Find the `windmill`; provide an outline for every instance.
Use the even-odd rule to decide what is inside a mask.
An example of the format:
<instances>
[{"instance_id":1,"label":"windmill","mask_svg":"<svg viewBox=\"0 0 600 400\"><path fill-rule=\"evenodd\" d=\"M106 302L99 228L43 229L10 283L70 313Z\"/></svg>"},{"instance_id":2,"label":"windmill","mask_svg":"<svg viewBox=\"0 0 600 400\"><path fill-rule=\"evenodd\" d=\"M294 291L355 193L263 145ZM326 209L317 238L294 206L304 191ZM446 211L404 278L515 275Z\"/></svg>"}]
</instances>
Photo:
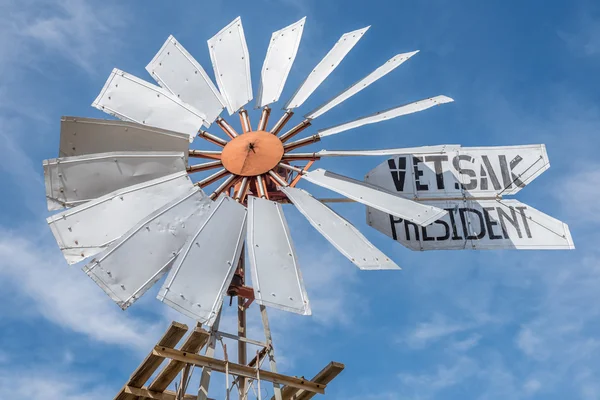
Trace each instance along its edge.
<instances>
[{"instance_id":1,"label":"windmill","mask_svg":"<svg viewBox=\"0 0 600 400\"><path fill-rule=\"evenodd\" d=\"M250 74L250 60L241 20L237 18L207 41L217 86L213 83L203 68L175 38L170 36L146 68L158 86L115 68L92 105L119 120L62 117L59 158L43 161L49 211L59 211L47 219L51 229L69 265L85 261L84 271L124 310L167 274L157 299L214 330L225 296L238 296L241 322L249 300L258 302L266 320L265 305L305 315L312 313L282 204L291 203L305 216L312 226L357 267L364 270L399 269L396 263L371 244L351 223L305 191L296 187L301 179L368 206L368 224L410 247L424 251L423 238L445 238L445 232L430 233L439 225L451 231L457 218L463 222L464 243L477 241L470 218L483 215L481 211L462 211L455 215L452 202L476 201L478 197L470 197L465 163L469 149L448 145L378 150L324 150L302 154L298 149L351 129L422 111L454 100L445 96L429 97L318 130L315 134L292 141L319 117L383 77L414 56L417 51L395 55L363 78L304 116L299 124L286 129L289 120L367 32L368 27L343 34L283 106L283 114L271 125L271 105L279 100L299 47L305 23L304 18L272 34L262 67L255 107L260 109L260 119L254 126L245 107L254 99ZM395 156L370 173L365 182L321 169L309 169L322 157ZM519 189L548 167L544 146L537 149L535 176L525 155L506 161L506 154L498 158L499 170L517 179ZM502 198L484 149L479 149L481 169L477 178L491 202ZM511 243L517 215L499 211L496 220L505 214L512 225L501 222L506 241ZM398 239L399 222L419 233L417 246L405 235ZM434 199L423 196L426 179L436 179L439 190ZM411 191L397 185L398 177L412 175L417 189ZM196 137L209 142L220 150L189 149ZM230 115L239 114L240 130L220 116L225 107ZM253 288L246 286L243 248L250 265ZM456 189L449 191L439 185L440 174L456 182ZM481 226L500 224L487 214ZM566 225L561 223L565 240L572 246ZM217 135L207 131L214 123L223 134ZM424 170L427 162L433 162L430 176ZM197 179L194 174L215 171ZM452 163L452 157L458 157L458 167ZM493 187L492 196L486 190Z\"/></svg>"}]
</instances>

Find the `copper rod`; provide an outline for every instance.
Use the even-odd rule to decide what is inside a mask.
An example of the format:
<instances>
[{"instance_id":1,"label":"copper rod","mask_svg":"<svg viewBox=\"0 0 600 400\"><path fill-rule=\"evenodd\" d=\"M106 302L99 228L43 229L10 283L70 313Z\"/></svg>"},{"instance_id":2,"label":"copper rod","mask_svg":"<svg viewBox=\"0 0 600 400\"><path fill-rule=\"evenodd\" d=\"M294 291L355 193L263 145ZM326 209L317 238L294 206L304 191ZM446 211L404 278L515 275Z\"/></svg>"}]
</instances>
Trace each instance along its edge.
<instances>
[{"instance_id":1,"label":"copper rod","mask_svg":"<svg viewBox=\"0 0 600 400\"><path fill-rule=\"evenodd\" d=\"M200 130L198 134L198 136L210 142L219 146L224 147L227 143L228 142L216 136L211 134L208 132L201 130Z\"/></svg>"},{"instance_id":2,"label":"copper rod","mask_svg":"<svg viewBox=\"0 0 600 400\"><path fill-rule=\"evenodd\" d=\"M315 133L315 135L289 143L283 147L286 153L287 152L295 149L301 147L314 143L319 142L321 139L319 135Z\"/></svg>"},{"instance_id":3,"label":"copper rod","mask_svg":"<svg viewBox=\"0 0 600 400\"><path fill-rule=\"evenodd\" d=\"M243 197L248 185L248 177L243 177L242 181L234 197L236 201L240 202L243 201L242 198Z\"/></svg>"},{"instance_id":4,"label":"copper rod","mask_svg":"<svg viewBox=\"0 0 600 400\"><path fill-rule=\"evenodd\" d=\"M319 160L321 157L317 155L317 153L287 153L283 155L282 160L286 161L301 160Z\"/></svg>"},{"instance_id":5,"label":"copper rod","mask_svg":"<svg viewBox=\"0 0 600 400\"><path fill-rule=\"evenodd\" d=\"M260 119L258 125L257 130L260 131L265 131L270 116L271 110L272 109L268 106L264 106L262 110Z\"/></svg>"},{"instance_id":6,"label":"copper rod","mask_svg":"<svg viewBox=\"0 0 600 400\"><path fill-rule=\"evenodd\" d=\"M190 173L198 172L213 169L222 166L222 162L220 160L216 160L216 161L193 165L187 167L187 172Z\"/></svg>"},{"instance_id":7,"label":"copper rod","mask_svg":"<svg viewBox=\"0 0 600 400\"><path fill-rule=\"evenodd\" d=\"M216 121L216 122L223 131L232 139L238 136L238 135L234 128L230 125L224 119L220 117L218 117Z\"/></svg>"},{"instance_id":8,"label":"copper rod","mask_svg":"<svg viewBox=\"0 0 600 400\"><path fill-rule=\"evenodd\" d=\"M292 181L290 184L290 187L295 187L300 180L302 178L303 174L298 174ZM306 172L311 167L314 162L314 160L311 160L304 166L303 171Z\"/></svg>"},{"instance_id":9,"label":"copper rod","mask_svg":"<svg viewBox=\"0 0 600 400\"><path fill-rule=\"evenodd\" d=\"M195 150L189 150L189 157L198 158L210 159L219 160L221 159L221 151L215 151Z\"/></svg>"},{"instance_id":10,"label":"copper rod","mask_svg":"<svg viewBox=\"0 0 600 400\"><path fill-rule=\"evenodd\" d=\"M261 198L267 198L266 192L267 194L267 192L264 180L262 176L263 175L258 175L257 177L256 175L256 180L258 193Z\"/></svg>"},{"instance_id":11,"label":"copper rod","mask_svg":"<svg viewBox=\"0 0 600 400\"><path fill-rule=\"evenodd\" d=\"M288 186L288 184L285 179L275 172L276 171L270 170L268 173L274 180L277 183L282 186Z\"/></svg>"},{"instance_id":12,"label":"copper rod","mask_svg":"<svg viewBox=\"0 0 600 400\"><path fill-rule=\"evenodd\" d=\"M224 168L196 183L199 187L203 188L217 181L225 176L230 173Z\"/></svg>"},{"instance_id":13,"label":"copper rod","mask_svg":"<svg viewBox=\"0 0 600 400\"><path fill-rule=\"evenodd\" d=\"M211 198L213 200L229 187L232 183L234 181L238 178L236 175L232 175L220 184L210 196L210 200Z\"/></svg>"},{"instance_id":14,"label":"copper rod","mask_svg":"<svg viewBox=\"0 0 600 400\"><path fill-rule=\"evenodd\" d=\"M248 113L246 110L242 108L239 112L239 115L243 133L247 133L251 131L252 130Z\"/></svg>"},{"instance_id":15,"label":"copper rod","mask_svg":"<svg viewBox=\"0 0 600 400\"><path fill-rule=\"evenodd\" d=\"M286 123L290 120L294 113L293 111L289 110L287 110L280 119L271 130L270 133L277 135L282 130Z\"/></svg>"},{"instance_id":16,"label":"copper rod","mask_svg":"<svg viewBox=\"0 0 600 400\"><path fill-rule=\"evenodd\" d=\"M280 136L280 139L282 143L284 143L290 139L310 126L311 126L311 124L310 120L306 119L305 120L301 122L297 125L295 126L287 132Z\"/></svg>"}]
</instances>

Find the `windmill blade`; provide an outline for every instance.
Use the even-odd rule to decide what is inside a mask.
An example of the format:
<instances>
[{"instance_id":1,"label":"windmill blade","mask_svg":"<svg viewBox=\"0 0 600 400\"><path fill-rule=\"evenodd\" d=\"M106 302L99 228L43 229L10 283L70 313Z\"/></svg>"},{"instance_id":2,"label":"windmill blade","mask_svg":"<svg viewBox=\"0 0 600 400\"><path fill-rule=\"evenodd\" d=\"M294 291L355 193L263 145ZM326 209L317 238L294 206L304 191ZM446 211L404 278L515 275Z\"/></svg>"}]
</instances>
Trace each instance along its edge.
<instances>
[{"instance_id":1,"label":"windmill blade","mask_svg":"<svg viewBox=\"0 0 600 400\"><path fill-rule=\"evenodd\" d=\"M186 172L180 172L116 191L48 218L48 223L68 263L73 264L100 252L124 234L135 224L149 214L167 203L189 191L193 186Z\"/></svg>"},{"instance_id":2,"label":"windmill blade","mask_svg":"<svg viewBox=\"0 0 600 400\"><path fill-rule=\"evenodd\" d=\"M306 17L280 30L273 33L271 39L263 65L261 73L261 80L259 92L257 99L257 107L263 107L271 103L278 101L284 87L291 68L294 62L301 39L306 18Z\"/></svg>"},{"instance_id":3,"label":"windmill blade","mask_svg":"<svg viewBox=\"0 0 600 400\"><path fill-rule=\"evenodd\" d=\"M166 151L183 152L186 162L189 148L189 135L125 121L84 118L79 117L62 117L61 124L59 157L67 157L95 153L102 153L118 151Z\"/></svg>"},{"instance_id":4,"label":"windmill blade","mask_svg":"<svg viewBox=\"0 0 600 400\"><path fill-rule=\"evenodd\" d=\"M225 107L225 102L217 89L202 67L186 49L171 35L166 41L160 50L145 68L161 86L169 91L182 101L187 103L205 115L207 128L217 118Z\"/></svg>"},{"instance_id":5,"label":"windmill blade","mask_svg":"<svg viewBox=\"0 0 600 400\"><path fill-rule=\"evenodd\" d=\"M425 205L416 202L399 196L393 193L373 185L340 175L321 169L318 169L305 173L302 177L310 182L336 192L356 201L379 210L422 226L427 226L448 213L446 211L433 206Z\"/></svg>"},{"instance_id":6,"label":"windmill blade","mask_svg":"<svg viewBox=\"0 0 600 400\"><path fill-rule=\"evenodd\" d=\"M49 210L56 210L68 207L73 207L122 188L137 184L181 171L185 171L186 167L184 153L170 152L112 152L45 160L43 161L47 201Z\"/></svg>"},{"instance_id":7,"label":"windmill blade","mask_svg":"<svg viewBox=\"0 0 600 400\"><path fill-rule=\"evenodd\" d=\"M361 29L346 33L340 37L338 41L319 63L311 72L284 107L284 109L292 109L301 106L308 98L335 69L343 59L356 44L369 28L369 26Z\"/></svg>"},{"instance_id":8,"label":"windmill blade","mask_svg":"<svg viewBox=\"0 0 600 400\"><path fill-rule=\"evenodd\" d=\"M311 224L317 230L339 251L360 269L367 270L396 269L400 269L397 265L373 245L350 223L324 204L319 201L303 190L290 187L282 187L281 189L290 200L307 219Z\"/></svg>"},{"instance_id":9,"label":"windmill blade","mask_svg":"<svg viewBox=\"0 0 600 400\"><path fill-rule=\"evenodd\" d=\"M399 54L391 58L385 63L364 78L356 82L351 86L330 100L318 107L316 109L305 115L305 118L312 120L322 115L328 111L364 89L389 73L409 59L419 51L416 51Z\"/></svg>"},{"instance_id":10,"label":"windmill blade","mask_svg":"<svg viewBox=\"0 0 600 400\"><path fill-rule=\"evenodd\" d=\"M453 102L454 100L446 96L438 96L418 101L386 110L377 112L368 116L364 117L318 131L318 136L323 137L328 136L356 128L361 126L395 118L401 116L425 110L434 106L446 103Z\"/></svg>"},{"instance_id":11,"label":"windmill blade","mask_svg":"<svg viewBox=\"0 0 600 400\"><path fill-rule=\"evenodd\" d=\"M92 104L93 107L126 121L131 121L160 128L188 134L191 142L205 121L206 116L188 104L184 103L168 91L115 68L112 72L99 95Z\"/></svg>"},{"instance_id":12,"label":"windmill blade","mask_svg":"<svg viewBox=\"0 0 600 400\"><path fill-rule=\"evenodd\" d=\"M188 238L192 236L194 231L202 222L211 207L212 203L199 188L195 188L165 205L141 220L117 241L110 245L108 249L82 268L123 310L129 307L163 276L171 266Z\"/></svg>"},{"instance_id":13,"label":"windmill blade","mask_svg":"<svg viewBox=\"0 0 600 400\"><path fill-rule=\"evenodd\" d=\"M247 211L245 207L228 196L220 196L205 212L201 219L200 224L195 224L196 228L185 244L157 297L157 298L178 311L210 327L214 322L228 288L230 284L242 251L245 235Z\"/></svg>"},{"instance_id":14,"label":"windmill blade","mask_svg":"<svg viewBox=\"0 0 600 400\"><path fill-rule=\"evenodd\" d=\"M270 306L305 315L311 315L310 308L302 276L297 264L297 260L287 224L280 204L264 199L248 196L248 216L247 247L252 273L252 278L256 301L262 305Z\"/></svg>"},{"instance_id":15,"label":"windmill blade","mask_svg":"<svg viewBox=\"0 0 600 400\"><path fill-rule=\"evenodd\" d=\"M249 54L240 17L238 17L207 41L208 43L210 55L218 86L225 101L230 115L237 111L246 104L253 99L251 80Z\"/></svg>"}]
</instances>

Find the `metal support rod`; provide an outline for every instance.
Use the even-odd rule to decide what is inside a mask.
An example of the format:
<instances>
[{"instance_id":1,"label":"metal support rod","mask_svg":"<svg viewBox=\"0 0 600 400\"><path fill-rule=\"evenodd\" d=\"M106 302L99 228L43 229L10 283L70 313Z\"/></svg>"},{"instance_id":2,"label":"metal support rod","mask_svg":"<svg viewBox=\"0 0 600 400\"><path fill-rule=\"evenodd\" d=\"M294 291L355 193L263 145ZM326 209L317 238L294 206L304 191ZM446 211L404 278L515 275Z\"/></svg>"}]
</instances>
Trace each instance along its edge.
<instances>
[{"instance_id":1,"label":"metal support rod","mask_svg":"<svg viewBox=\"0 0 600 400\"><path fill-rule=\"evenodd\" d=\"M297 148L305 146L314 143L319 142L321 139L319 135L315 133L315 135L293 142L284 145L284 149L286 153Z\"/></svg>"},{"instance_id":2,"label":"metal support rod","mask_svg":"<svg viewBox=\"0 0 600 400\"><path fill-rule=\"evenodd\" d=\"M191 157L196 158L213 159L220 160L222 152L220 151L216 151L196 150L190 149L188 153L190 158Z\"/></svg>"},{"instance_id":3,"label":"metal support rod","mask_svg":"<svg viewBox=\"0 0 600 400\"><path fill-rule=\"evenodd\" d=\"M256 178L258 193L261 198L265 198L267 197L266 192L267 192L264 180L262 175L257 175Z\"/></svg>"},{"instance_id":4,"label":"metal support rod","mask_svg":"<svg viewBox=\"0 0 600 400\"><path fill-rule=\"evenodd\" d=\"M228 171L224 168L207 177L202 180L201 180L196 183L199 187L203 188L219 180L229 174L229 171Z\"/></svg>"},{"instance_id":5,"label":"metal support rod","mask_svg":"<svg viewBox=\"0 0 600 400\"><path fill-rule=\"evenodd\" d=\"M268 347L268 355L270 364L270 368L271 372L277 373L277 369L272 341L272 337L268 318L266 308L264 305L260 305L260 309L265 336L267 343ZM274 382L273 387L276 400L282 400L281 392L281 388L279 384Z\"/></svg>"},{"instance_id":6,"label":"metal support rod","mask_svg":"<svg viewBox=\"0 0 600 400\"><path fill-rule=\"evenodd\" d=\"M279 134L279 133L285 125L291 118L293 116L294 112L290 110L287 110L271 130L270 133L274 134L275 135Z\"/></svg>"},{"instance_id":7,"label":"metal support rod","mask_svg":"<svg viewBox=\"0 0 600 400\"><path fill-rule=\"evenodd\" d=\"M282 160L286 161L299 160L319 160L321 157L315 153L287 153L283 155Z\"/></svg>"},{"instance_id":8,"label":"metal support rod","mask_svg":"<svg viewBox=\"0 0 600 400\"><path fill-rule=\"evenodd\" d=\"M267 126L271 111L271 109L268 105L263 107L257 129L259 131L265 131Z\"/></svg>"},{"instance_id":9,"label":"metal support rod","mask_svg":"<svg viewBox=\"0 0 600 400\"><path fill-rule=\"evenodd\" d=\"M219 160L215 161L200 164L192 165L187 167L187 172L190 173L204 171L216 168L222 166L222 162Z\"/></svg>"},{"instance_id":10,"label":"metal support rod","mask_svg":"<svg viewBox=\"0 0 600 400\"><path fill-rule=\"evenodd\" d=\"M202 367L202 372L198 392L198 400L208 400L208 390L210 382L211 374L211 370L208 366ZM211 329L211 335L206 349L205 356L213 359L216 346L216 339L217 341L216 333L218 330L220 322L222 307L219 311Z\"/></svg>"},{"instance_id":11,"label":"metal support rod","mask_svg":"<svg viewBox=\"0 0 600 400\"><path fill-rule=\"evenodd\" d=\"M304 174L300 173L291 181L290 186L291 187L295 187L300 180ZM310 160L303 168L302 170L305 172L311 167L314 162L314 160Z\"/></svg>"},{"instance_id":12,"label":"metal support rod","mask_svg":"<svg viewBox=\"0 0 600 400\"><path fill-rule=\"evenodd\" d=\"M311 124L310 120L306 119L305 119L297 125L292 128L287 132L280 136L280 139L282 143L284 143L290 139L310 126L311 126Z\"/></svg>"},{"instance_id":13,"label":"metal support rod","mask_svg":"<svg viewBox=\"0 0 600 400\"><path fill-rule=\"evenodd\" d=\"M255 340L244 337L242 337L231 334L224 332L218 331L215 333L219 336L220 336L234 340L241 341L257 346L262 347L267 347L267 343L265 343Z\"/></svg>"},{"instance_id":14,"label":"metal support rod","mask_svg":"<svg viewBox=\"0 0 600 400\"><path fill-rule=\"evenodd\" d=\"M213 200L217 197L224 191L228 189L238 178L236 175L232 175L228 178L217 187L213 193L209 196L211 200Z\"/></svg>"},{"instance_id":15,"label":"metal support rod","mask_svg":"<svg viewBox=\"0 0 600 400\"><path fill-rule=\"evenodd\" d=\"M271 169L268 173L278 184L285 187L289 185L288 184L286 180L278 174L272 170Z\"/></svg>"},{"instance_id":16,"label":"metal support rod","mask_svg":"<svg viewBox=\"0 0 600 400\"><path fill-rule=\"evenodd\" d=\"M249 117L247 110L246 110L242 108L239 112L240 120L242 128L243 133L247 133L251 131L251 125Z\"/></svg>"},{"instance_id":17,"label":"metal support rod","mask_svg":"<svg viewBox=\"0 0 600 400\"><path fill-rule=\"evenodd\" d=\"M246 338L246 310L244 307L244 298L238 296L237 300L238 306L238 336L242 338ZM245 366L247 362L246 346L246 342L240 340L238 343L238 363ZM239 261L238 267L241 273L242 281L243 286L245 283L245 253L243 247L242 250ZM244 395L248 382L247 377L239 380L238 386L240 390L240 400L245 400Z\"/></svg>"},{"instance_id":18,"label":"metal support rod","mask_svg":"<svg viewBox=\"0 0 600 400\"><path fill-rule=\"evenodd\" d=\"M247 189L249 180L248 177L244 177L234 197L236 201L241 202L243 202L244 196L245 198L245 193Z\"/></svg>"},{"instance_id":19,"label":"metal support rod","mask_svg":"<svg viewBox=\"0 0 600 400\"><path fill-rule=\"evenodd\" d=\"M285 169L296 172L299 174L303 174L305 173L303 169L287 164L283 163L279 163L278 166Z\"/></svg>"},{"instance_id":20,"label":"metal support rod","mask_svg":"<svg viewBox=\"0 0 600 400\"><path fill-rule=\"evenodd\" d=\"M213 135L206 131L202 130L200 130L198 134L198 136L212 143L221 147L224 147L227 143L228 142L224 140L214 135Z\"/></svg>"},{"instance_id":21,"label":"metal support rod","mask_svg":"<svg viewBox=\"0 0 600 400\"><path fill-rule=\"evenodd\" d=\"M223 118L219 117L215 121L219 127L232 139L238 136L238 135L234 128L226 121Z\"/></svg>"}]
</instances>

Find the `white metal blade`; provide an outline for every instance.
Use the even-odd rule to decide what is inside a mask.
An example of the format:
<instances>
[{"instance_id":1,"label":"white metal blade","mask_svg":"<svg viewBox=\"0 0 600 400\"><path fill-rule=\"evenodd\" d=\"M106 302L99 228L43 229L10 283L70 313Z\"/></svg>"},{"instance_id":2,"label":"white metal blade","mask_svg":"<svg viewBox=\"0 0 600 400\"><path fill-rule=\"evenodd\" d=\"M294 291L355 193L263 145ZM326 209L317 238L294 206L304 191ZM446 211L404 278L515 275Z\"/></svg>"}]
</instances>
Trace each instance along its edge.
<instances>
[{"instance_id":1,"label":"white metal blade","mask_svg":"<svg viewBox=\"0 0 600 400\"><path fill-rule=\"evenodd\" d=\"M73 207L114 191L120 189L181 171L185 171L186 165L183 153L171 152L112 152L45 160L43 161L47 201L49 210L57 210L67 207Z\"/></svg>"},{"instance_id":2,"label":"white metal blade","mask_svg":"<svg viewBox=\"0 0 600 400\"><path fill-rule=\"evenodd\" d=\"M322 150L315 153L316 156L321 157L332 157L355 156L384 156L406 154L440 153L447 151L455 150L461 147L460 145L439 145L435 146L426 146L407 148L386 149L376 150ZM288 153L289 155L293 155L293 153Z\"/></svg>"},{"instance_id":3,"label":"white metal blade","mask_svg":"<svg viewBox=\"0 0 600 400\"><path fill-rule=\"evenodd\" d=\"M198 187L175 199L141 220L117 241L86 265L83 269L122 309L126 309L138 299L167 272L187 240L202 222L211 207L212 203Z\"/></svg>"},{"instance_id":4,"label":"white metal blade","mask_svg":"<svg viewBox=\"0 0 600 400\"><path fill-rule=\"evenodd\" d=\"M141 219L170 201L191 190L193 186L186 172L180 172L119 190L50 217L47 220L62 252L69 264L74 264L101 251L124 234Z\"/></svg>"},{"instance_id":5,"label":"white metal blade","mask_svg":"<svg viewBox=\"0 0 600 400\"><path fill-rule=\"evenodd\" d=\"M225 102L222 98L220 93L202 67L190 53L171 35L166 41L160 50L146 67L146 69L158 83L162 87L168 90L182 101L188 103L206 116L207 127L217 118L225 107Z\"/></svg>"},{"instance_id":6,"label":"white metal blade","mask_svg":"<svg viewBox=\"0 0 600 400\"><path fill-rule=\"evenodd\" d=\"M114 120L94 119L78 117L62 117L61 124L59 157L77 156L86 154L119 151L168 151L183 152L186 162L189 148L189 135L130 122Z\"/></svg>"},{"instance_id":7,"label":"white metal blade","mask_svg":"<svg viewBox=\"0 0 600 400\"><path fill-rule=\"evenodd\" d=\"M184 246L159 293L157 298L182 313L210 327L214 322L237 266L243 246L245 235L247 209L228 196L221 196L210 208Z\"/></svg>"},{"instance_id":8,"label":"white metal blade","mask_svg":"<svg viewBox=\"0 0 600 400\"><path fill-rule=\"evenodd\" d=\"M208 43L210 55L218 86L225 101L230 115L237 111L246 104L253 99L250 69L249 54L240 17L238 17L207 41Z\"/></svg>"},{"instance_id":9,"label":"white metal blade","mask_svg":"<svg viewBox=\"0 0 600 400\"><path fill-rule=\"evenodd\" d=\"M573 239L566 224L514 199L460 200L449 200L441 199L433 201L424 201L425 204L433 204L448 210L448 214L428 227L418 227L411 223L371 208L367 208L367 221L370 226L397 241L409 249L418 251L439 250L496 250L500 249L533 250L563 250L574 249Z\"/></svg>"},{"instance_id":10,"label":"white metal blade","mask_svg":"<svg viewBox=\"0 0 600 400\"><path fill-rule=\"evenodd\" d=\"M319 63L311 72L284 107L286 109L292 109L301 106L308 98L320 85L335 69L352 48L353 48L368 29L370 27L366 27L352 32L345 33Z\"/></svg>"},{"instance_id":11,"label":"white metal blade","mask_svg":"<svg viewBox=\"0 0 600 400\"><path fill-rule=\"evenodd\" d=\"M412 52L399 54L393 57L385 63L364 78L358 81L332 99L328 101L304 116L309 119L315 119L359 92L386 75L406 61L418 52L418 50Z\"/></svg>"},{"instance_id":12,"label":"white metal blade","mask_svg":"<svg viewBox=\"0 0 600 400\"><path fill-rule=\"evenodd\" d=\"M248 216L247 247L252 273L252 278L256 301L262 305L270 306L305 315L311 315L310 307L301 273L297 264L297 260L287 224L280 204L264 199L248 196Z\"/></svg>"},{"instance_id":13,"label":"white metal blade","mask_svg":"<svg viewBox=\"0 0 600 400\"><path fill-rule=\"evenodd\" d=\"M379 187L321 169L316 169L305 174L301 177L315 184L336 192L356 201L366 205L380 210L422 226L426 226L445 215L446 211L433 206L423 205L390 192Z\"/></svg>"},{"instance_id":14,"label":"white metal blade","mask_svg":"<svg viewBox=\"0 0 600 400\"><path fill-rule=\"evenodd\" d=\"M327 128L318 131L319 136L322 137L328 136L356 128L361 126L395 118L401 116L425 110L434 106L446 103L453 102L454 100L445 96L438 96L426 99L382 111L377 112L368 116Z\"/></svg>"},{"instance_id":15,"label":"white metal blade","mask_svg":"<svg viewBox=\"0 0 600 400\"><path fill-rule=\"evenodd\" d=\"M397 265L372 244L350 223L324 204L319 201L306 192L300 189L289 187L280 188L311 224L316 229L338 250L360 269L367 270L396 269L400 269Z\"/></svg>"},{"instance_id":16,"label":"white metal blade","mask_svg":"<svg viewBox=\"0 0 600 400\"><path fill-rule=\"evenodd\" d=\"M271 39L263 65L261 73L261 80L259 92L257 99L257 107L263 107L271 103L278 101L287 79L289 73L297 54L297 52L301 39L306 18L305 17L295 23L273 33Z\"/></svg>"},{"instance_id":17,"label":"white metal blade","mask_svg":"<svg viewBox=\"0 0 600 400\"><path fill-rule=\"evenodd\" d=\"M184 103L167 90L152 84L115 68L112 72L99 95L91 105L96 108L126 121L131 121L146 125L188 134L191 142L205 121L206 116L188 104Z\"/></svg>"}]
</instances>

